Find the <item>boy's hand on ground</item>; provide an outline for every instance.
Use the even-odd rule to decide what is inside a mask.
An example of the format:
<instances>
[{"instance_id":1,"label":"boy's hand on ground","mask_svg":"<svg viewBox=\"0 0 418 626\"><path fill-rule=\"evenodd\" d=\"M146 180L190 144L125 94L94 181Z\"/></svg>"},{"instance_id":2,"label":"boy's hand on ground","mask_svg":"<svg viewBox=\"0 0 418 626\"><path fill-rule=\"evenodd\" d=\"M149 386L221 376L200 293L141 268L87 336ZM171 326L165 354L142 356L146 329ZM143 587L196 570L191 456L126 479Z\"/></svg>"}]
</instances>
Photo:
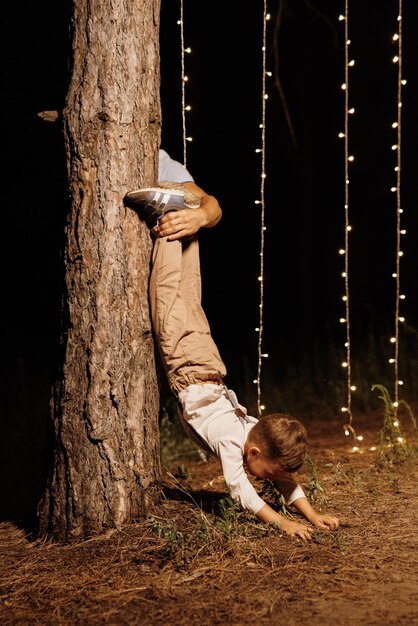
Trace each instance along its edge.
<instances>
[{"instance_id":1,"label":"boy's hand on ground","mask_svg":"<svg viewBox=\"0 0 418 626\"><path fill-rule=\"evenodd\" d=\"M317 528L321 530L336 530L339 526L339 519L333 516L321 514L315 510L306 497L302 497L297 499L293 502L293 506L312 524Z\"/></svg>"},{"instance_id":2,"label":"boy's hand on ground","mask_svg":"<svg viewBox=\"0 0 418 626\"><path fill-rule=\"evenodd\" d=\"M311 533L315 530L309 525L302 524L283 518L280 522L280 528L287 534L293 537L300 538L306 542L312 539Z\"/></svg>"},{"instance_id":3,"label":"boy's hand on ground","mask_svg":"<svg viewBox=\"0 0 418 626\"><path fill-rule=\"evenodd\" d=\"M310 522L317 528L323 530L336 530L339 526L339 522L338 518L329 515L325 515L317 513L309 517Z\"/></svg>"}]
</instances>

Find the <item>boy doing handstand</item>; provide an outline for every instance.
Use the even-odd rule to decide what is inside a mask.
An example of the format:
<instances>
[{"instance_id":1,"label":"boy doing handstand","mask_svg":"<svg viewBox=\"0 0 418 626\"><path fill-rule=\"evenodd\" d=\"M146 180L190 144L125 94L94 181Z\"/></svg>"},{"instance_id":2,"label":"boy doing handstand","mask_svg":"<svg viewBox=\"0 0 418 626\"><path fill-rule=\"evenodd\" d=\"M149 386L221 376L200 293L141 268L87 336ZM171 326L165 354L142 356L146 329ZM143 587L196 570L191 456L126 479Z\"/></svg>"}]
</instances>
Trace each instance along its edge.
<instances>
[{"instance_id":1,"label":"boy doing handstand","mask_svg":"<svg viewBox=\"0 0 418 626\"><path fill-rule=\"evenodd\" d=\"M336 530L339 525L338 518L315 511L292 475L304 462L307 446L306 430L300 421L287 415L276 413L258 418L247 415L246 408L239 404L234 393L223 384L226 369L211 335L209 324L201 305L201 282L198 238L196 234L200 227L212 227L220 221L222 212L216 198L207 194L197 185L184 167L160 151L159 187L138 190L125 195L125 204L135 209L151 230L154 241L149 291L153 327L170 388L181 405L183 423L188 436L204 450L217 456L220 460L225 481L232 497L243 509L252 511L260 521L277 524L286 534L309 541L314 527L323 530ZM308 520L308 524L301 524L278 513L259 496L248 478L244 464L251 475L271 481L291 505ZM162 167L162 156L168 169Z\"/></svg>"}]
</instances>

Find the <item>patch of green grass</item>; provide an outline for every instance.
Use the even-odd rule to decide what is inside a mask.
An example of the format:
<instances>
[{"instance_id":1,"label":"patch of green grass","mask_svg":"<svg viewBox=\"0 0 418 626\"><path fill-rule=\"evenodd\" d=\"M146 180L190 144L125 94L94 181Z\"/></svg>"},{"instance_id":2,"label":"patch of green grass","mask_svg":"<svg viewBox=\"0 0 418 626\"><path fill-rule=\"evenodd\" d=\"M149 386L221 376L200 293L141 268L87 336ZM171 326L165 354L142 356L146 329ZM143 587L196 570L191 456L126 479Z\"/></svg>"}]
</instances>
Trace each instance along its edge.
<instances>
[{"instance_id":1,"label":"patch of green grass","mask_svg":"<svg viewBox=\"0 0 418 626\"><path fill-rule=\"evenodd\" d=\"M380 392L379 398L383 401L384 415L383 425L380 431L379 442L379 454L376 464L379 467L388 467L396 463L400 463L416 456L417 452L417 442L409 442L401 424L400 415L401 408L409 416L414 434L418 434L416 421L412 409L405 401L401 401L395 406L385 386L378 384L372 385L372 391L377 390Z\"/></svg>"},{"instance_id":2,"label":"patch of green grass","mask_svg":"<svg viewBox=\"0 0 418 626\"><path fill-rule=\"evenodd\" d=\"M358 488L360 481L361 470L353 468L348 458L345 458L334 464L331 477L331 480L334 485L351 485Z\"/></svg>"},{"instance_id":3,"label":"patch of green grass","mask_svg":"<svg viewBox=\"0 0 418 626\"><path fill-rule=\"evenodd\" d=\"M212 553L215 550L223 550L232 548L235 541L244 538L251 539L281 532L280 528L270 524L261 524L252 513L242 510L239 504L229 494L220 499L211 515L205 513L185 486L173 474L169 473L181 492L185 494L195 507L195 511L189 521L188 532L180 530L174 520L159 520L154 517L148 517L150 528L164 543L163 551L166 556L175 561L177 565L184 565L192 558L206 550Z\"/></svg>"},{"instance_id":4,"label":"patch of green grass","mask_svg":"<svg viewBox=\"0 0 418 626\"><path fill-rule=\"evenodd\" d=\"M392 493L396 495L400 493L399 480L399 478L397 477L390 479L390 485Z\"/></svg>"},{"instance_id":5,"label":"patch of green grass","mask_svg":"<svg viewBox=\"0 0 418 626\"><path fill-rule=\"evenodd\" d=\"M305 490L307 496L312 504L324 504L327 500L325 489L318 479L318 477L314 461L310 455L307 455L306 460L307 467L308 471L308 478Z\"/></svg>"},{"instance_id":6,"label":"patch of green grass","mask_svg":"<svg viewBox=\"0 0 418 626\"><path fill-rule=\"evenodd\" d=\"M148 520L149 525L153 533L165 541L165 551L167 555L171 557L175 555L178 551L182 550L189 541L189 537L187 533L180 531L173 520L158 520L151 515Z\"/></svg>"},{"instance_id":7,"label":"patch of green grass","mask_svg":"<svg viewBox=\"0 0 418 626\"><path fill-rule=\"evenodd\" d=\"M238 503L233 500L229 495L227 495L219 501L216 510L216 517L214 523L215 528L221 532L229 543L233 537L238 531L238 524L243 515L241 508Z\"/></svg>"}]
</instances>

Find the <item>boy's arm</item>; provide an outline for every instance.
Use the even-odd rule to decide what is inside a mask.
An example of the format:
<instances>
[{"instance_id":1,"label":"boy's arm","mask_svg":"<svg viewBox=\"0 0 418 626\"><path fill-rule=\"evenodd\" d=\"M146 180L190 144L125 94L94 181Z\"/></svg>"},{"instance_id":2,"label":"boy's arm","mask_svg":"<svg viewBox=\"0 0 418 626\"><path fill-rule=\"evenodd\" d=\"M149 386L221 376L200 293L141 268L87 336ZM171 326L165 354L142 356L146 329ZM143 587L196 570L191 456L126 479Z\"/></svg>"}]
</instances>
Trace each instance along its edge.
<instances>
[{"instance_id":1,"label":"boy's arm","mask_svg":"<svg viewBox=\"0 0 418 626\"><path fill-rule=\"evenodd\" d=\"M188 208L167 213L159 222L159 236L163 237L167 236L169 240L178 240L196 234L200 228L210 228L216 225L220 220L222 216L222 211L217 199L213 196L208 194L196 184L192 182L186 182L181 184L186 189L190 191L200 199L200 204L199 208L192 209Z\"/></svg>"},{"instance_id":2,"label":"boy's arm","mask_svg":"<svg viewBox=\"0 0 418 626\"><path fill-rule=\"evenodd\" d=\"M334 530L338 528L339 524L339 520L335 517L318 513L312 506L309 501L305 496L304 492L291 473L283 471L274 482L274 484L284 496L289 506L293 506L298 511L317 528L324 530Z\"/></svg>"},{"instance_id":3,"label":"boy's arm","mask_svg":"<svg viewBox=\"0 0 418 626\"><path fill-rule=\"evenodd\" d=\"M318 513L312 506L306 497L302 497L292 501L292 506L294 507L317 528L324 530L336 530L339 526L339 520L335 517Z\"/></svg>"}]
</instances>

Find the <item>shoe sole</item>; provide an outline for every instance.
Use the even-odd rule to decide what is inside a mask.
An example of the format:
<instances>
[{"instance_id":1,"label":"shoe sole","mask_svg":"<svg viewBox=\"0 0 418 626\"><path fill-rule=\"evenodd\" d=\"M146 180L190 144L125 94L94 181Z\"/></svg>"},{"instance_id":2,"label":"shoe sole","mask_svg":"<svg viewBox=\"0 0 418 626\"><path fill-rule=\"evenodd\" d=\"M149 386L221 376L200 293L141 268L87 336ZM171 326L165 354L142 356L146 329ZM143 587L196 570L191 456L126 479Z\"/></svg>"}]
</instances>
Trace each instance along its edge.
<instances>
[{"instance_id":1,"label":"shoe sole","mask_svg":"<svg viewBox=\"0 0 418 626\"><path fill-rule=\"evenodd\" d=\"M124 201L127 206L136 210L144 220L150 229L154 228L160 219L168 212L186 208L198 208L199 204L185 204L185 193L176 189L154 188L144 188L130 192L125 195ZM150 194L155 194L152 198L148 199Z\"/></svg>"}]
</instances>

